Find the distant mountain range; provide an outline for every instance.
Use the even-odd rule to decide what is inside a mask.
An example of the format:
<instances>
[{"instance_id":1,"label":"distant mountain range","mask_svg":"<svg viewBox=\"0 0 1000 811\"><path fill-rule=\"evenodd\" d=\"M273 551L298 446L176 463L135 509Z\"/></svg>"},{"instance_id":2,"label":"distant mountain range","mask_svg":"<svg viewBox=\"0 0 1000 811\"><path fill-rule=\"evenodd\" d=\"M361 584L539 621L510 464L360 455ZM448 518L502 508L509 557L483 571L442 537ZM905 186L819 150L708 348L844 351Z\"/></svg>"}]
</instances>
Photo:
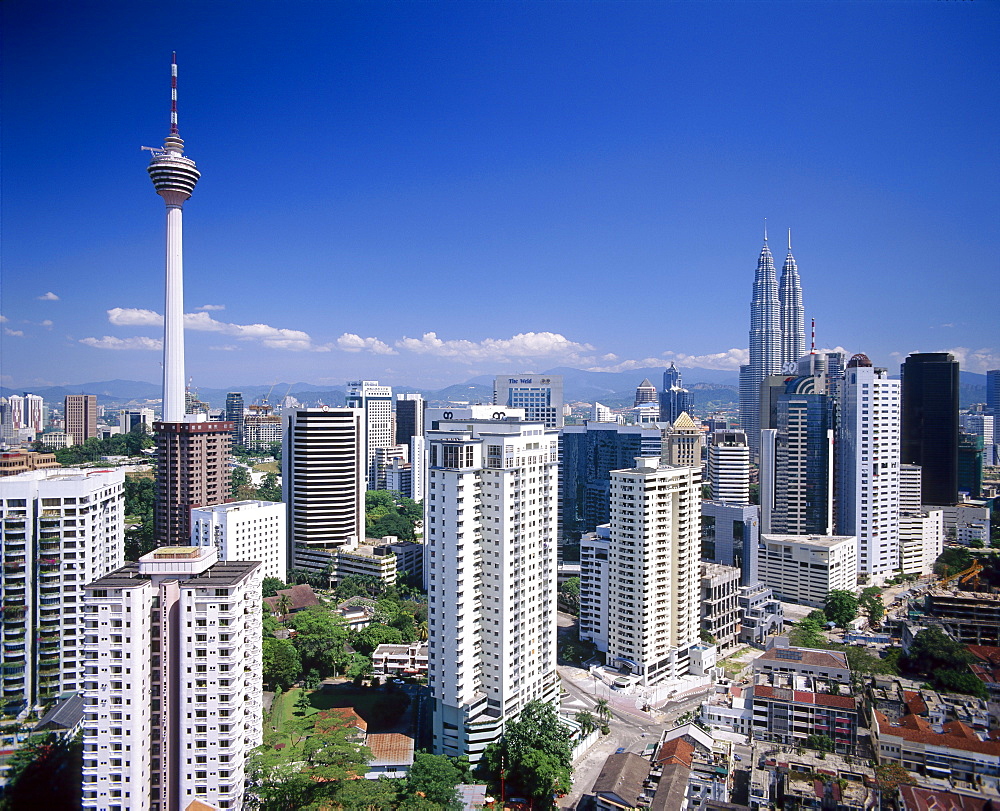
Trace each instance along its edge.
<instances>
[{"instance_id":1,"label":"distant mountain range","mask_svg":"<svg viewBox=\"0 0 1000 811\"><path fill-rule=\"evenodd\" d=\"M563 367L558 367L538 373L563 376L565 401L569 403L599 401L614 408L631 404L637 387L646 377L659 389L662 382L663 367L638 369L621 372L594 372ZM144 404L161 399L161 385L140 381L113 380L66 386L23 389L0 386L0 395L7 396L28 392L41 396L48 403L59 403L68 394L96 394L100 404L112 407ZM228 392L241 391L246 404L257 402L266 396L273 405L289 394L305 405L343 406L347 389L342 386L320 386L303 382L294 383L257 384L218 389L202 387L198 389L199 398L215 408L223 407ZM734 372L691 368L681 370L685 386L691 391L693 403L700 410L730 406L738 402L738 376ZM493 376L480 376L437 390L425 390L408 386L393 386L394 392L420 391L428 401L446 402L463 401L474 403L492 401ZM961 371L961 402L963 407L986 400L986 375Z\"/></svg>"}]
</instances>

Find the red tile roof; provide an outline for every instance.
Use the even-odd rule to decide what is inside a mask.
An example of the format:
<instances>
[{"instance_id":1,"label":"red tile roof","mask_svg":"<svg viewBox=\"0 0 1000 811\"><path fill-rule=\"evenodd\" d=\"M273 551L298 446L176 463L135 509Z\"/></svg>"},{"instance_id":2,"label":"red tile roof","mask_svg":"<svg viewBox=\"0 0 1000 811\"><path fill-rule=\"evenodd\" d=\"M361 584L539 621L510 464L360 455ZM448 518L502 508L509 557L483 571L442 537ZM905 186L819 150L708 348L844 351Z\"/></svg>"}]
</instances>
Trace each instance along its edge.
<instances>
[{"instance_id":1,"label":"red tile roof","mask_svg":"<svg viewBox=\"0 0 1000 811\"><path fill-rule=\"evenodd\" d=\"M856 710L856 700L850 696L831 695L826 693L815 693L803 691L793 691L781 688L776 688L766 685L754 685L754 697L767 698L777 700L790 701L852 710Z\"/></svg>"},{"instance_id":2,"label":"red tile roof","mask_svg":"<svg viewBox=\"0 0 1000 811\"><path fill-rule=\"evenodd\" d=\"M943 733L935 732L928 721L920 716L908 715L903 717L899 725L892 725L886 715L877 710L873 710L877 725L879 736L891 735L915 743L929 744L982 754L1000 757L1000 741L983 741L965 724L959 721L954 721L943 725Z\"/></svg>"},{"instance_id":3,"label":"red tile roof","mask_svg":"<svg viewBox=\"0 0 1000 811\"><path fill-rule=\"evenodd\" d=\"M695 747L689 742L680 737L664 743L661 747L655 759L655 763L680 763L691 769L692 763L692 757Z\"/></svg>"},{"instance_id":4,"label":"red tile roof","mask_svg":"<svg viewBox=\"0 0 1000 811\"><path fill-rule=\"evenodd\" d=\"M988 808L991 801L985 798L957 794L949 791L935 789L921 788L909 785L901 785L900 790L901 808L905 811L984 811Z\"/></svg>"}]
</instances>

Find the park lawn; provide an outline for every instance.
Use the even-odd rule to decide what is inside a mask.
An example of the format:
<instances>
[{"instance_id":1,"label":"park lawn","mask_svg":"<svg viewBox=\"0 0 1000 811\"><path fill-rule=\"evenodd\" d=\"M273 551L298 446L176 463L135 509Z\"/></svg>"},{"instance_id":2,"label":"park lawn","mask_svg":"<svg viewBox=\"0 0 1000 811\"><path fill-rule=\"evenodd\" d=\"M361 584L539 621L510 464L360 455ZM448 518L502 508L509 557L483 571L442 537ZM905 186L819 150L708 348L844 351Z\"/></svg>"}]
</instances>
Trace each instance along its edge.
<instances>
[{"instance_id":1,"label":"park lawn","mask_svg":"<svg viewBox=\"0 0 1000 811\"><path fill-rule=\"evenodd\" d=\"M259 463L253 466L253 470L256 472L273 473L280 474L281 472L279 463L275 461Z\"/></svg>"},{"instance_id":2,"label":"park lawn","mask_svg":"<svg viewBox=\"0 0 1000 811\"><path fill-rule=\"evenodd\" d=\"M335 685L333 690L318 689L310 692L312 708L306 712L305 717L311 716L322 710L337 708L354 708L357 713L369 723L369 732L379 732L378 724L374 721L374 707L379 704L384 694L378 689L358 688L349 684ZM291 738L283 728L286 722L294 718L302 717L297 712L295 705L302 688L290 688L275 699L265 733L277 736L273 743L283 743L288 746Z\"/></svg>"}]
</instances>

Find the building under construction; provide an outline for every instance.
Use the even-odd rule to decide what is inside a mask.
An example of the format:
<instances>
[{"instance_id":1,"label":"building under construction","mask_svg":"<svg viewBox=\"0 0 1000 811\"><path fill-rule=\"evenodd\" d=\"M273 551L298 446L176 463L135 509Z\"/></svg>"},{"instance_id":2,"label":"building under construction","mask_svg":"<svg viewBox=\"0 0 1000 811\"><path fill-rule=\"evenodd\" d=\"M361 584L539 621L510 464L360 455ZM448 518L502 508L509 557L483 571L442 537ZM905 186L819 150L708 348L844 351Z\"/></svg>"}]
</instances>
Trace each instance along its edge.
<instances>
[{"instance_id":1,"label":"building under construction","mask_svg":"<svg viewBox=\"0 0 1000 811\"><path fill-rule=\"evenodd\" d=\"M1000 594L966 591L955 591L944 588L935 588L928 592L926 598L926 612L939 619L955 640L965 644L1000 646Z\"/></svg>"}]
</instances>

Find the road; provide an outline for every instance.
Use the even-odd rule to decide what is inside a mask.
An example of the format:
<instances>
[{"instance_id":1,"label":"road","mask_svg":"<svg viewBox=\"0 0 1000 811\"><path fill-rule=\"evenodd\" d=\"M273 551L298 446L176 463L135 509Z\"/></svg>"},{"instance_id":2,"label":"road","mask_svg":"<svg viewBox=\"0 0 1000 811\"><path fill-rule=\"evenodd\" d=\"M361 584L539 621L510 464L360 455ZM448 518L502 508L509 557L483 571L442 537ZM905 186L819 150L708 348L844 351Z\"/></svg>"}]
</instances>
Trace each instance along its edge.
<instances>
[{"instance_id":1,"label":"road","mask_svg":"<svg viewBox=\"0 0 1000 811\"><path fill-rule=\"evenodd\" d=\"M559 666L563 686L569 695L563 699L563 708L586 709L596 715L595 708L598 697L608 700L612 715L609 735L601 737L574 766L573 790L558 802L561 809L576 809L582 797L590 791L607 757L619 748L640 755L647 744L657 742L664 731L673 727L680 716L699 707L706 693L685 697L679 701L671 701L651 713L645 713L635 707L635 698L620 695L579 668Z\"/></svg>"}]
</instances>

